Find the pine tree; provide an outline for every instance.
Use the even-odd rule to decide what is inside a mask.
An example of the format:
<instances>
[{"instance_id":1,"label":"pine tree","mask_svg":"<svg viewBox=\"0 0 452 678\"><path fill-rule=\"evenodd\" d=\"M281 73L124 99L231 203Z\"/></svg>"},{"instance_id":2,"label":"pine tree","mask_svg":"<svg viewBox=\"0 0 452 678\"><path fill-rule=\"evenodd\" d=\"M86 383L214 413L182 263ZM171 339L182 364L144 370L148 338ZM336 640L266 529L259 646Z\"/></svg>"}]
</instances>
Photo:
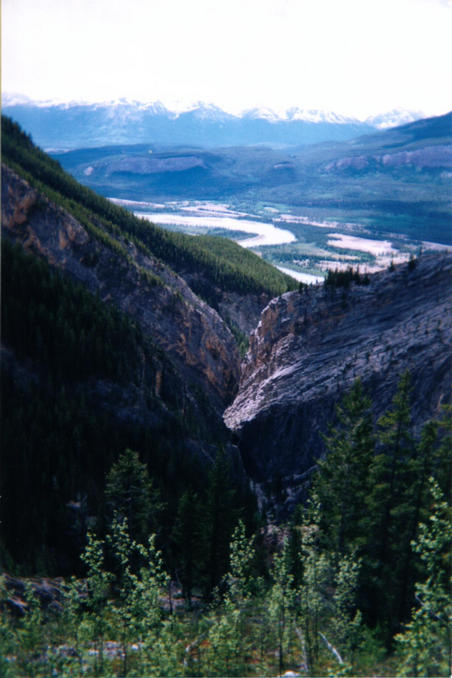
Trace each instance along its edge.
<instances>
[{"instance_id":1,"label":"pine tree","mask_svg":"<svg viewBox=\"0 0 452 678\"><path fill-rule=\"evenodd\" d=\"M146 465L139 460L138 453L127 448L112 466L106 478L105 495L108 523L115 519L119 521L126 519L130 536L140 543L144 543L151 532L156 532L158 525L158 518L163 508L159 491L154 488L153 483L149 476Z\"/></svg>"},{"instance_id":2,"label":"pine tree","mask_svg":"<svg viewBox=\"0 0 452 678\"><path fill-rule=\"evenodd\" d=\"M220 449L212 466L209 470L206 495L202 509L201 529L202 539L202 546L205 556L202 565L205 595L210 596L228 569L229 563L229 545L234 525L238 522L238 512L235 505L235 491L231 485L231 475L230 466L222 449Z\"/></svg>"},{"instance_id":3,"label":"pine tree","mask_svg":"<svg viewBox=\"0 0 452 678\"><path fill-rule=\"evenodd\" d=\"M414 583L416 558L412 555L411 542L415 537L422 507L425 503L426 482L434 461L437 430L436 424L428 423L423 429L420 441L416 442L412 432L410 375L406 371L401 378L390 408L378 421L379 430L377 452L370 469L371 487L367 503L370 533L374 537L369 540L366 555L368 577L366 596L376 617L385 621L387 644L408 613Z\"/></svg>"},{"instance_id":4,"label":"pine tree","mask_svg":"<svg viewBox=\"0 0 452 678\"><path fill-rule=\"evenodd\" d=\"M425 579L415 585L416 606L412 611L411 619L404 632L396 636L400 658L398 670L400 676L450 676L452 671L452 624L451 575L452 533L451 508L445 500L437 482L431 476L429 485L432 501L432 508L427 521L420 524L417 539L413 544L413 549L420 557L425 569Z\"/></svg>"},{"instance_id":5,"label":"pine tree","mask_svg":"<svg viewBox=\"0 0 452 678\"><path fill-rule=\"evenodd\" d=\"M182 593L189 607L191 607L193 587L200 571L200 562L202 555L200 548L200 523L201 517L198 496L192 491L186 490L182 495L179 501L172 533L172 538L175 566L175 573L182 586Z\"/></svg>"},{"instance_id":6,"label":"pine tree","mask_svg":"<svg viewBox=\"0 0 452 678\"><path fill-rule=\"evenodd\" d=\"M324 547L339 554L353 553L362 549L367 537L366 512L366 501L370 487L368 471L374 452L374 436L370 409L372 401L364 394L361 382L357 380L350 391L336 408L338 424L330 429L326 438L327 456L318 463L318 468L313 484L312 495L320 507L320 536Z\"/></svg>"},{"instance_id":7,"label":"pine tree","mask_svg":"<svg viewBox=\"0 0 452 678\"><path fill-rule=\"evenodd\" d=\"M294 632L295 622L295 601L296 595L293 577L291 570L290 554L287 539L284 539L281 553L275 555L271 574L273 580L273 584L268 595L268 609L269 615L274 631L277 643L278 669L280 676L284 667L286 656L289 651L291 638Z\"/></svg>"},{"instance_id":8,"label":"pine tree","mask_svg":"<svg viewBox=\"0 0 452 678\"><path fill-rule=\"evenodd\" d=\"M411 409L410 395L411 391L409 372L405 372L400 380L397 391L393 399L391 409L379 418L379 448L371 469L373 493L369 500L369 507L372 512L377 511L379 524L374 524L378 531L378 541L380 550L378 557L381 562L386 562L388 552L390 548L391 516L392 510L397 504L403 492L404 476L407 472L407 461L412 455L414 447L414 442L412 434Z\"/></svg>"}]
</instances>

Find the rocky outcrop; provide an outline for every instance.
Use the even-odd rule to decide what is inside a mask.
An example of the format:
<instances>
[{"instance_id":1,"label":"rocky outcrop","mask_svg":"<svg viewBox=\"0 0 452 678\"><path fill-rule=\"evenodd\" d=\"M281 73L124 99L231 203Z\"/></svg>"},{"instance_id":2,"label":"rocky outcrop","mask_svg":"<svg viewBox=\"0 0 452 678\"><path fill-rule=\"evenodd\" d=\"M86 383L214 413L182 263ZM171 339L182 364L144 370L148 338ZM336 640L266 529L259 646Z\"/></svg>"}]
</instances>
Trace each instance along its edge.
<instances>
[{"instance_id":1,"label":"rocky outcrop","mask_svg":"<svg viewBox=\"0 0 452 678\"><path fill-rule=\"evenodd\" d=\"M5 572L1 574L0 603L0 610L6 606L15 616L23 616L29 608L29 603L27 600L27 591L36 598L44 609L49 609L54 612L61 612L64 595L65 583L62 578L34 577L27 578L16 576L12 576Z\"/></svg>"},{"instance_id":2,"label":"rocky outcrop","mask_svg":"<svg viewBox=\"0 0 452 678\"><path fill-rule=\"evenodd\" d=\"M452 146L448 144L437 144L420 149L372 155L364 155L346 156L327 164L325 167L326 172L333 171L340 171L352 169L357 170L368 170L375 171L380 170L385 167L413 167L419 170L426 168L450 168L452 165Z\"/></svg>"},{"instance_id":3,"label":"rocky outcrop","mask_svg":"<svg viewBox=\"0 0 452 678\"><path fill-rule=\"evenodd\" d=\"M220 314L239 329L244 335L250 335L257 325L259 321L261 312L271 300L271 296L267 293L242 295L230 292L222 292L218 307Z\"/></svg>"},{"instance_id":4,"label":"rocky outcrop","mask_svg":"<svg viewBox=\"0 0 452 678\"><path fill-rule=\"evenodd\" d=\"M63 270L106 301L110 301L137 320L144 331L172 362L187 384L200 388L218 416L221 426L221 413L235 393L239 376L239 357L232 334L217 312L196 296L184 280L159 261L137 249L131 241L118 241L120 249L112 248L100 239L94 237L90 231L65 210L51 202L5 165L2 169L2 228L6 236L22 244L24 248L45 258L52 265ZM164 375L160 373L156 390L162 391Z\"/></svg>"},{"instance_id":5,"label":"rocky outcrop","mask_svg":"<svg viewBox=\"0 0 452 678\"><path fill-rule=\"evenodd\" d=\"M225 422L238 436L246 468L254 480L264 484L278 478L289 492L298 492L323 449L322 436L334 415L334 408L343 393L359 377L373 400L376 417L389 406L401 374L406 370L411 371L413 390L413 417L417 425L439 412L442 404L452 400L452 254L422 255L417 262L373 275L369 285L353 285L348 289L325 286L312 287L302 292L290 292L272 300L263 312L258 326L251 336L250 347L244 363L238 395L225 414Z\"/></svg>"},{"instance_id":6,"label":"rocky outcrop","mask_svg":"<svg viewBox=\"0 0 452 678\"><path fill-rule=\"evenodd\" d=\"M178 272L188 284L199 296L207 301L211 307L215 308L229 327L234 327L247 337L254 330L259 321L261 313L272 298L271 294L263 291L259 293L248 292L244 294L226 290L217 285L212 285L211 279L207 279L202 271L182 270Z\"/></svg>"}]
</instances>

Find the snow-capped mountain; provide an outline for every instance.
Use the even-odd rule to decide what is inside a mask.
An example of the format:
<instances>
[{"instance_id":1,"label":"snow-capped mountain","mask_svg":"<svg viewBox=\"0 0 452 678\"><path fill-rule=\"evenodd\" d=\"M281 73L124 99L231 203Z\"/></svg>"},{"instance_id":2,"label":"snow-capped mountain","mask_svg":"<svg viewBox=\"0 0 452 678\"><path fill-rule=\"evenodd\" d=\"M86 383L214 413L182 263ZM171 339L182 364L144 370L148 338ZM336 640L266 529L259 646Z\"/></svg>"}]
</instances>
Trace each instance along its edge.
<instances>
[{"instance_id":1,"label":"snow-capped mountain","mask_svg":"<svg viewBox=\"0 0 452 678\"><path fill-rule=\"evenodd\" d=\"M377 128L384 128L418 119L422 114L405 111L393 111L364 121L348 117L326 110L291 108L285 111L277 112L269 108L257 108L244 111L240 114L229 113L215 105L197 102L188 107L169 108L160 101L149 102L133 101L126 99L95 103L50 101L40 102L32 101L20 95L10 95L6 93L3 97L3 112L18 121L37 143L45 148L78 148L117 144L151 143L164 145L225 146L264 144L273 145L303 145L328 141L344 141L373 131Z\"/></svg>"},{"instance_id":2,"label":"snow-capped mountain","mask_svg":"<svg viewBox=\"0 0 452 678\"><path fill-rule=\"evenodd\" d=\"M244 117L254 119L268 120L275 123L283 121L300 121L313 123L348 124L363 124L358 118L341 115L333 111L322 109L305 109L297 107L292 107L281 111L276 111L270 108L255 108L246 110L238 117Z\"/></svg>"},{"instance_id":3,"label":"snow-capped mountain","mask_svg":"<svg viewBox=\"0 0 452 678\"><path fill-rule=\"evenodd\" d=\"M243 111L239 117L251 119L255 119L266 120L270 122L277 122L285 120L285 115L278 114L274 109L263 107L265 108L257 108L247 109Z\"/></svg>"},{"instance_id":4,"label":"snow-capped mountain","mask_svg":"<svg viewBox=\"0 0 452 678\"><path fill-rule=\"evenodd\" d=\"M359 124L360 122L357 118L353 118L341 115L329 110L292 108L287 110L286 115L287 119L292 120L300 120L308 122L317 123L346 124Z\"/></svg>"},{"instance_id":5,"label":"snow-capped mountain","mask_svg":"<svg viewBox=\"0 0 452 678\"><path fill-rule=\"evenodd\" d=\"M368 124L379 129L386 129L410 123L422 118L426 117L424 112L418 111L411 111L403 109L394 109L388 112L369 117L365 120Z\"/></svg>"},{"instance_id":6,"label":"snow-capped mountain","mask_svg":"<svg viewBox=\"0 0 452 678\"><path fill-rule=\"evenodd\" d=\"M215 120L227 118L234 117L217 106L210 103L198 102L191 106L181 110L177 114L181 115L190 113L195 116L201 119L211 120Z\"/></svg>"}]
</instances>

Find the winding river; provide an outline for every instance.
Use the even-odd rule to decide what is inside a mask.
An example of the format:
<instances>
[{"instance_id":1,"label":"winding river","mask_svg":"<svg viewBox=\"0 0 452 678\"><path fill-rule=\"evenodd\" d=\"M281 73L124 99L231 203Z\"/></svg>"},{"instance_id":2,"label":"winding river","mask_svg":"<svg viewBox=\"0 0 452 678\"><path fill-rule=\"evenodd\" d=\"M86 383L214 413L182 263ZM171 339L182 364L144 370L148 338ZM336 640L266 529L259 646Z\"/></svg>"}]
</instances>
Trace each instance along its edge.
<instances>
[{"instance_id":1,"label":"winding river","mask_svg":"<svg viewBox=\"0 0 452 678\"><path fill-rule=\"evenodd\" d=\"M109 198L114 202L133 210L135 215L161 226L181 226L189 229L194 234L200 234L215 229L229 230L235 232L248 233L252 237L239 239L235 241L245 248L256 248L261 246L280 245L295 242L296 238L293 233L272 223L243 218L246 214L233 211L226 205L198 201L192 204L181 205L181 213L176 211L167 212L163 211L153 212L145 211L150 208L162 207L164 205L128 200ZM283 272L300 281L310 284L324 281L322 277L294 271L292 269L276 266Z\"/></svg>"},{"instance_id":2,"label":"winding river","mask_svg":"<svg viewBox=\"0 0 452 678\"><path fill-rule=\"evenodd\" d=\"M237 218L230 216L187 215L183 214L159 212L153 213L135 212L136 216L146 219L158 225L176 225L188 227L202 231L218 228L228 230L245 232L254 236L236 241L244 247L251 248L272 245L287 244L295 241L296 237L289 231L265 222Z\"/></svg>"}]
</instances>

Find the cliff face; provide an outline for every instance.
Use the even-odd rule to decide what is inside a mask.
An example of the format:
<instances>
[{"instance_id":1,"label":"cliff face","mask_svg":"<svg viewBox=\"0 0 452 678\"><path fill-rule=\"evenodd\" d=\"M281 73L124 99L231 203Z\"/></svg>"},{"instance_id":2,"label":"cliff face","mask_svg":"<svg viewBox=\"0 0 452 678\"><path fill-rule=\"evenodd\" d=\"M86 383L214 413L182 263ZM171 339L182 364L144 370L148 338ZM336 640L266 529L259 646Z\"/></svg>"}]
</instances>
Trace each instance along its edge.
<instances>
[{"instance_id":1,"label":"cliff face","mask_svg":"<svg viewBox=\"0 0 452 678\"><path fill-rule=\"evenodd\" d=\"M170 534L181 495L188 490L201 494L207 481L209 467L222 449L239 492L247 490L241 457L221 416L237 389L240 363L235 340L221 316L194 293L184 279L151 255L137 237L133 242L90 209L60 194L57 205L6 166L2 170L2 338L1 353L3 409L2 434L3 467L0 482L4 520L0 521L2 548L31 572L44 553L52 572L70 572L77 567L79 551L83 547L87 520L104 518L104 491L106 474L126 448L134 449L145 463L165 506L161 531Z\"/></svg>"},{"instance_id":2,"label":"cliff face","mask_svg":"<svg viewBox=\"0 0 452 678\"><path fill-rule=\"evenodd\" d=\"M407 369L411 371L413 390L413 418L418 425L438 412L442 404L452 400L452 254L422 255L414 267L405 265L373 276L369 285L353 285L350 289L322 287L310 288L303 293L291 292L272 300L263 312L258 326L251 336L250 347L244 363L238 395L225 414L225 423L238 435L245 465L252 478L261 484L280 476L289 491L300 486L324 448L322 437L334 415L335 404L358 377L373 400L376 417L389 406L401 374Z\"/></svg>"},{"instance_id":3,"label":"cliff face","mask_svg":"<svg viewBox=\"0 0 452 678\"><path fill-rule=\"evenodd\" d=\"M2 225L4 234L9 238L22 244L25 250L39 254L53 266L63 270L86 286L91 292L99 294L102 300L110 301L138 321L143 330L166 355L188 385L202 391L218 418L217 424L221 425L221 413L235 393L239 375L239 358L233 337L218 313L197 297L183 279L157 260L142 253L129 241L120 242L127 252L127 259L92 236L85 227L66 211L50 202L10 169L2 167ZM161 374L156 385L157 392L164 388Z\"/></svg>"}]
</instances>

